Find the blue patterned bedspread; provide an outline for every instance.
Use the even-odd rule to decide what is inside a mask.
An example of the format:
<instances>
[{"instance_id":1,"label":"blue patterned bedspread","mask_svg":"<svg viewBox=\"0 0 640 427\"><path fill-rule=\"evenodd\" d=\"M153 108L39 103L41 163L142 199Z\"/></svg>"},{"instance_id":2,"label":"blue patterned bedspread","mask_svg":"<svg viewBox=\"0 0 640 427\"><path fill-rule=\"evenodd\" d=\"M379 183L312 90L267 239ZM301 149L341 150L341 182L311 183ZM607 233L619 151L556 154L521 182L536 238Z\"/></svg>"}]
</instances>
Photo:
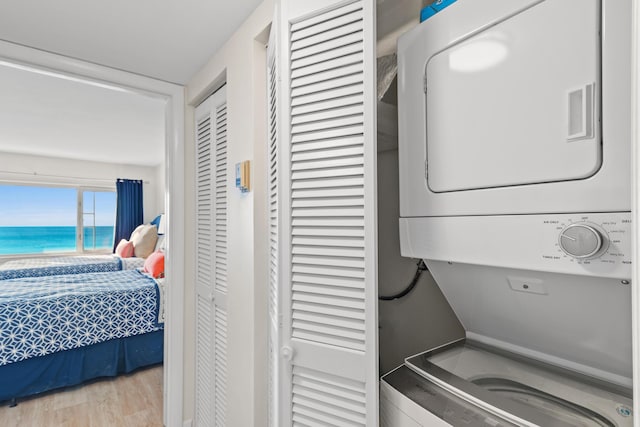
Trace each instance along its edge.
<instances>
[{"instance_id":1,"label":"blue patterned bedspread","mask_svg":"<svg viewBox=\"0 0 640 427\"><path fill-rule=\"evenodd\" d=\"M141 334L162 329L163 325L158 323L159 290L155 280L136 270L13 279L0 281L0 366L34 357L102 342L107 340Z\"/></svg>"},{"instance_id":2,"label":"blue patterned bedspread","mask_svg":"<svg viewBox=\"0 0 640 427\"><path fill-rule=\"evenodd\" d=\"M55 275L74 274L115 271L131 269L141 267L145 259L135 258L123 259L115 255L84 255L82 256L70 256L31 258L13 260L0 264L0 280L28 277L38 277Z\"/></svg>"}]
</instances>

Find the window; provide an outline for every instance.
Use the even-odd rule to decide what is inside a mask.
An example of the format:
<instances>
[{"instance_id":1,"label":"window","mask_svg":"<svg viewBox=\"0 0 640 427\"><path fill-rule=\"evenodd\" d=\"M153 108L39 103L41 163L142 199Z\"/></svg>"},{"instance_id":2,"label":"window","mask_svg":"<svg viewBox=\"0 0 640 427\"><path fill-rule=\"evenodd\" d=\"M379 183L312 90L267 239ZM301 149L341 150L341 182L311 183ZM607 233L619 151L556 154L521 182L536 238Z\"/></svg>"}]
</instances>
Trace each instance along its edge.
<instances>
[{"instance_id":1,"label":"window","mask_svg":"<svg viewBox=\"0 0 640 427\"><path fill-rule=\"evenodd\" d=\"M0 255L12 255L91 251L111 248L113 244L116 204L116 193L112 190L43 186L7 185L0 184Z\"/></svg>"}]
</instances>

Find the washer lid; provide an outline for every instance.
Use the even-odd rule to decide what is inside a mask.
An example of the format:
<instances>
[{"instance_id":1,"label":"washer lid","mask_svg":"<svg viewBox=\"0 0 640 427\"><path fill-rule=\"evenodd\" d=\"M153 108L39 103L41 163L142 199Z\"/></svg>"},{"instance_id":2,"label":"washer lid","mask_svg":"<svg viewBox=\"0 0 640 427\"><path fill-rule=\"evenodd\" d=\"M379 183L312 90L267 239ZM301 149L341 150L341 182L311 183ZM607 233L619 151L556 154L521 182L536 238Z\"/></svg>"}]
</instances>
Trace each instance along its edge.
<instances>
[{"instance_id":1,"label":"washer lid","mask_svg":"<svg viewBox=\"0 0 640 427\"><path fill-rule=\"evenodd\" d=\"M632 387L631 287L613 279L523 270L425 260L429 269L466 331L467 338L593 377L628 388Z\"/></svg>"},{"instance_id":2,"label":"washer lid","mask_svg":"<svg viewBox=\"0 0 640 427\"><path fill-rule=\"evenodd\" d=\"M425 79L426 83L427 183L432 192L449 192L584 179L594 175L602 165L602 151L600 129L600 2L596 0L546 0L467 37L432 56L426 63ZM452 16L445 11L440 19Z\"/></svg>"},{"instance_id":3,"label":"washer lid","mask_svg":"<svg viewBox=\"0 0 640 427\"><path fill-rule=\"evenodd\" d=\"M462 341L407 359L406 365L416 372L458 396L474 402L496 415L503 416L510 421L521 425L603 427L630 427L634 424L631 414L632 401L629 396L615 390L607 389L585 377L527 359L467 342Z\"/></svg>"}]
</instances>

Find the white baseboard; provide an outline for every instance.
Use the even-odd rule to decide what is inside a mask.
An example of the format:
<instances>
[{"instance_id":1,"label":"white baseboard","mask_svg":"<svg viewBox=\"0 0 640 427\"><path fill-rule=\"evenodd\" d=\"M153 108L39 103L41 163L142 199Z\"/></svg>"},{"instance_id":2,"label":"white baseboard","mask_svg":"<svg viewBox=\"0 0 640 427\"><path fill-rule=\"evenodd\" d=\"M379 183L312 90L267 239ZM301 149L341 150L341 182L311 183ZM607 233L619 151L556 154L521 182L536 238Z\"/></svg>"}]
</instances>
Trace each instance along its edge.
<instances>
[{"instance_id":1,"label":"white baseboard","mask_svg":"<svg viewBox=\"0 0 640 427\"><path fill-rule=\"evenodd\" d=\"M185 420L183 423L183 427L192 427L193 422L192 421L190 418L189 420Z\"/></svg>"}]
</instances>

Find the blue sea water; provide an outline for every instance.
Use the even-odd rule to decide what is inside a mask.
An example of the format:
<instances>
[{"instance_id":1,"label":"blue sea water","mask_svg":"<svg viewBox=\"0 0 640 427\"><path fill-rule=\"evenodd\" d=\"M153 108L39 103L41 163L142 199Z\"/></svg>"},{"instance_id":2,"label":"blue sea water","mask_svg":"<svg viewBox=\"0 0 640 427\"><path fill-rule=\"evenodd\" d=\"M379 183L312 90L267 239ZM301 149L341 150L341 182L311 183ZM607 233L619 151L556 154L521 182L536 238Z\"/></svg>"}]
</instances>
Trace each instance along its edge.
<instances>
[{"instance_id":1,"label":"blue sea water","mask_svg":"<svg viewBox=\"0 0 640 427\"><path fill-rule=\"evenodd\" d=\"M32 227L24 226L22 227L0 227L0 255L23 254L33 254L59 252L76 252L76 226L46 226ZM101 249L111 249L113 245L114 226L95 226L95 238L94 237L93 228L84 228L84 246L86 250Z\"/></svg>"}]
</instances>

